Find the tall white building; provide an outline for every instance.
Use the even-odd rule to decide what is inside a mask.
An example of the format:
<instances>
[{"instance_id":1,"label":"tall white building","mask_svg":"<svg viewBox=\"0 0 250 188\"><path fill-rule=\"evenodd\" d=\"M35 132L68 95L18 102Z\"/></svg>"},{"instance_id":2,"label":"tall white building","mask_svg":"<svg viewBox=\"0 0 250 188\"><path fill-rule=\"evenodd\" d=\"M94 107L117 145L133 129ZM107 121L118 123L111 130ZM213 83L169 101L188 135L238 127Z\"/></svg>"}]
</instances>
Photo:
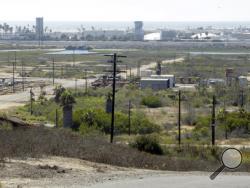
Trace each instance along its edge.
<instances>
[{"instance_id":1,"label":"tall white building","mask_svg":"<svg viewBox=\"0 0 250 188\"><path fill-rule=\"evenodd\" d=\"M143 22L141 21L136 21L134 22L135 26L135 40L140 41L144 40L144 35L143 26Z\"/></svg>"},{"instance_id":2,"label":"tall white building","mask_svg":"<svg viewBox=\"0 0 250 188\"><path fill-rule=\"evenodd\" d=\"M43 17L37 17L36 20L36 36L37 40L41 41L43 37L44 33L44 30Z\"/></svg>"}]
</instances>

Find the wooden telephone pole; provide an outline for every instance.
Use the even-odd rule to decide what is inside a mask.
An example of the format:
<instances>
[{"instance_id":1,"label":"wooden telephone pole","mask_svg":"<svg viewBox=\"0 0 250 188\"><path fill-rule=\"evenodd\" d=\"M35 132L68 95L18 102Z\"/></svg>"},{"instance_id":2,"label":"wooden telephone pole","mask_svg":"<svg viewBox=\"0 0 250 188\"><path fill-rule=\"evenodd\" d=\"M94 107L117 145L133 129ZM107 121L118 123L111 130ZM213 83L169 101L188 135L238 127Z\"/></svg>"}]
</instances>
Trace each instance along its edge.
<instances>
[{"instance_id":1,"label":"wooden telephone pole","mask_svg":"<svg viewBox=\"0 0 250 188\"><path fill-rule=\"evenodd\" d=\"M53 73L52 72L53 75L53 87L55 83L55 65L54 58L52 59L53 63L53 69L52 67L53 71L52 69Z\"/></svg>"},{"instance_id":2,"label":"wooden telephone pole","mask_svg":"<svg viewBox=\"0 0 250 188\"><path fill-rule=\"evenodd\" d=\"M58 128L58 109L56 109L55 120L55 127Z\"/></svg>"},{"instance_id":3,"label":"wooden telephone pole","mask_svg":"<svg viewBox=\"0 0 250 188\"><path fill-rule=\"evenodd\" d=\"M128 133L130 137L131 133L131 100L129 100L129 102L128 109L129 107L128 115L128 119L129 123L128 121L129 125L128 123L129 128L128 126Z\"/></svg>"},{"instance_id":4,"label":"wooden telephone pole","mask_svg":"<svg viewBox=\"0 0 250 188\"><path fill-rule=\"evenodd\" d=\"M88 89L88 78L87 75L88 77L87 73L87 69L85 69L85 92L87 95Z\"/></svg>"},{"instance_id":5,"label":"wooden telephone pole","mask_svg":"<svg viewBox=\"0 0 250 188\"><path fill-rule=\"evenodd\" d=\"M179 89L178 96L179 94L178 99L178 144L181 145L181 92Z\"/></svg>"},{"instance_id":6,"label":"wooden telephone pole","mask_svg":"<svg viewBox=\"0 0 250 188\"><path fill-rule=\"evenodd\" d=\"M13 89L13 93L15 93L15 74L16 60L16 52L15 50L14 55L15 57L13 63L13 71L12 69L13 73L12 71L13 77L12 79L13 83L12 82Z\"/></svg>"},{"instance_id":7,"label":"wooden telephone pole","mask_svg":"<svg viewBox=\"0 0 250 188\"><path fill-rule=\"evenodd\" d=\"M113 143L114 132L114 128L115 112L115 100L116 84L117 67L118 58L124 58L127 56L122 56L118 55L115 53L111 55L104 55L106 56L110 56L112 58L111 63L113 63L113 72L112 70L113 76L112 93L112 111L111 122L111 126L110 133L111 131L110 138L110 142Z\"/></svg>"},{"instance_id":8,"label":"wooden telephone pole","mask_svg":"<svg viewBox=\"0 0 250 188\"><path fill-rule=\"evenodd\" d=\"M24 91L25 90L24 81L24 63L22 59L21 67L22 71L21 70L22 74L22 90Z\"/></svg>"},{"instance_id":9,"label":"wooden telephone pole","mask_svg":"<svg viewBox=\"0 0 250 188\"><path fill-rule=\"evenodd\" d=\"M242 88L240 96L240 105L242 109L244 106L244 92Z\"/></svg>"},{"instance_id":10,"label":"wooden telephone pole","mask_svg":"<svg viewBox=\"0 0 250 188\"><path fill-rule=\"evenodd\" d=\"M75 92L77 95L77 81L78 81L76 77L75 79Z\"/></svg>"},{"instance_id":11,"label":"wooden telephone pole","mask_svg":"<svg viewBox=\"0 0 250 188\"><path fill-rule=\"evenodd\" d=\"M34 94L32 90L32 88L31 86L30 93L30 114L33 115L33 106Z\"/></svg>"},{"instance_id":12,"label":"wooden telephone pole","mask_svg":"<svg viewBox=\"0 0 250 188\"><path fill-rule=\"evenodd\" d=\"M213 96L213 100L212 113L212 120L211 124L212 122L211 127L211 142L214 147L215 143L215 110L216 102L216 98L217 97Z\"/></svg>"}]
</instances>

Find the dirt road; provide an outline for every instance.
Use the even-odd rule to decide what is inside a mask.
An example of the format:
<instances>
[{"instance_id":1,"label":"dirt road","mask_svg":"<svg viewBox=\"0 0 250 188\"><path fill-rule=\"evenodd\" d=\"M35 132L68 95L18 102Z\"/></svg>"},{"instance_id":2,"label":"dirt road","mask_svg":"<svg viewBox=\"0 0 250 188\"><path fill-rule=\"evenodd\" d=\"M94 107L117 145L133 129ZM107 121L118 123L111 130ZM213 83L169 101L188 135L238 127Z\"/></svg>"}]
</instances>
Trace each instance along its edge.
<instances>
[{"instance_id":1,"label":"dirt road","mask_svg":"<svg viewBox=\"0 0 250 188\"><path fill-rule=\"evenodd\" d=\"M129 168L125 168L89 162L82 160L70 158L54 157L48 157L42 159L10 160L3 164L0 163L0 182L4 188L29 188L33 187L42 188L50 187L54 188L58 187L77 188L87 187L92 188L141 188L164 188L168 187L173 188L212 188L216 187L221 188L225 187L228 188L249 188L250 174L246 173L240 173L233 172L220 174L216 180L212 181L208 178L211 173L205 172L178 172L156 171Z\"/></svg>"},{"instance_id":2,"label":"dirt road","mask_svg":"<svg viewBox=\"0 0 250 188\"><path fill-rule=\"evenodd\" d=\"M0 110L8 109L14 107L22 106L29 101L29 89L25 91L12 94L4 95L0 96ZM75 86L75 80L73 79L55 79L55 83L57 84L61 84L63 86L67 88L74 88ZM33 77L29 78L25 78L26 81L32 81L37 82L41 81L48 82L52 82L52 78L38 78ZM163 61L163 64L169 64L177 62L181 62L185 60L182 58L177 58L179 59L167 60ZM43 89L47 92L48 97L49 96L53 95L53 91L54 87L50 85ZM145 70L151 68L153 68L156 64L157 63L153 62L152 63L145 65L142 66L140 70ZM78 79L77 84L78 87L84 87L85 81L86 80ZM40 92L40 90L39 86L38 86L33 89L33 91L37 97L38 96ZM137 68L134 68L131 70L132 74L136 75L137 73ZM88 79L88 84L92 83L95 79ZM5 73L10 76L12 75L9 73Z\"/></svg>"},{"instance_id":3,"label":"dirt road","mask_svg":"<svg viewBox=\"0 0 250 188\"><path fill-rule=\"evenodd\" d=\"M204 173L193 172L191 173L176 173L161 175L155 175L147 177L140 178L136 178L111 182L99 183L89 187L92 188L153 188L151 187L158 188L168 188L166 187L173 188L213 188L249 188L250 186L249 181L250 183L250 178L249 174L233 175L234 174L227 175L223 174L220 175L213 181L209 179L209 173L204 174Z\"/></svg>"},{"instance_id":4,"label":"dirt road","mask_svg":"<svg viewBox=\"0 0 250 188\"><path fill-rule=\"evenodd\" d=\"M151 62L151 63L144 65L143 65L140 67L140 71L144 71L150 69L152 69L156 67L156 62ZM164 64L168 64L179 63L184 61L184 58L176 58L178 59L174 59L166 60L162 61L163 66ZM138 68L132 68L131 71L131 75L135 75L134 76L138 75ZM125 79L126 77L126 76L130 74L130 70L127 70L127 73L123 73L119 74L122 75Z\"/></svg>"},{"instance_id":5,"label":"dirt road","mask_svg":"<svg viewBox=\"0 0 250 188\"><path fill-rule=\"evenodd\" d=\"M162 61L163 66L165 64L170 64L182 62L184 61L184 58L179 58L175 59L167 60ZM149 69L151 69L155 67L156 66L156 62L151 62L150 64L144 65L141 66L140 69L142 71ZM138 70L137 68L133 68L132 70L131 68L131 74L133 75L137 75L137 70ZM129 75L129 70L128 73Z\"/></svg>"},{"instance_id":6,"label":"dirt road","mask_svg":"<svg viewBox=\"0 0 250 188\"><path fill-rule=\"evenodd\" d=\"M30 100L30 89L26 89L26 91L22 92L15 93L6 95L1 95L0 98L0 110L7 109L14 107L22 106ZM66 88L74 88L75 86L75 80L73 79L55 79L55 85L58 84L60 84ZM46 87L45 86L44 90L47 94L49 98L50 97L54 94L53 93L54 86L51 85ZM35 81L39 82L40 81L51 82L51 79L47 78L26 78L26 81ZM79 88L81 87L82 89L85 85L85 80L81 79L78 79L77 83L77 87ZM38 85L37 87L33 88L33 92L34 92L36 97L38 97L40 93L40 89ZM89 84L95 80L93 79L88 79L88 84Z\"/></svg>"},{"instance_id":7,"label":"dirt road","mask_svg":"<svg viewBox=\"0 0 250 188\"><path fill-rule=\"evenodd\" d=\"M150 176L154 174L159 174L162 172L156 172L148 170L144 170L124 168L95 163L90 162L82 160L70 158L54 157L50 157L42 159L10 160L1 166L0 162L0 182L4 188L15 188L19 186L19 188L34 187L45 188L56 187L60 188L63 187L67 188L74 187L86 187L100 183L112 181L116 181L131 178L138 178L145 176Z\"/></svg>"}]
</instances>

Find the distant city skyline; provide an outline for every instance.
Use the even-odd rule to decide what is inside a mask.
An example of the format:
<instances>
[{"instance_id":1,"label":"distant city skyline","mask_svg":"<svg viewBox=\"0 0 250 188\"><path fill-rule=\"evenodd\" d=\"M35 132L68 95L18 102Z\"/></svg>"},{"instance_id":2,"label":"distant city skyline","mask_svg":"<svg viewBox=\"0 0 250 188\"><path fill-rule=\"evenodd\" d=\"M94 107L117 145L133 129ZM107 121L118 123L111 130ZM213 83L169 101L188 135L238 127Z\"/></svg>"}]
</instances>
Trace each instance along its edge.
<instances>
[{"instance_id":1,"label":"distant city skyline","mask_svg":"<svg viewBox=\"0 0 250 188\"><path fill-rule=\"evenodd\" d=\"M10 0L1 2L0 21L31 21L35 19L35 17L43 17L48 21L132 21L136 20L149 21L170 21L174 22L179 21L250 21L250 14L248 13L250 5L250 0L211 0L207 1L197 0L104 0L69 0L44 0L40 1L36 0Z\"/></svg>"}]
</instances>

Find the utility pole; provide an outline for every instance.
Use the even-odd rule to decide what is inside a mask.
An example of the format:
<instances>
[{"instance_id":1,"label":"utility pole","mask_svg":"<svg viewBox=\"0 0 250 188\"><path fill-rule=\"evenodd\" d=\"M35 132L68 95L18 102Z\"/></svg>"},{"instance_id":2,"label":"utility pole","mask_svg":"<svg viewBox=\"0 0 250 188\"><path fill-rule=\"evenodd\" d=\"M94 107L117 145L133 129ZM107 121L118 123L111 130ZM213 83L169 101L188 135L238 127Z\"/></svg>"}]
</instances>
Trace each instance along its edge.
<instances>
[{"instance_id":1,"label":"utility pole","mask_svg":"<svg viewBox=\"0 0 250 188\"><path fill-rule=\"evenodd\" d=\"M34 97L33 99L34 95L34 94L32 90L32 88L31 86L30 93L30 114L33 115L33 103Z\"/></svg>"},{"instance_id":2,"label":"utility pole","mask_svg":"<svg viewBox=\"0 0 250 188\"><path fill-rule=\"evenodd\" d=\"M127 70L128 72L128 67L127 63L125 67L126 71L125 69L126 72L125 77L126 75L126 79L127 81L128 74Z\"/></svg>"},{"instance_id":3,"label":"utility pole","mask_svg":"<svg viewBox=\"0 0 250 188\"><path fill-rule=\"evenodd\" d=\"M132 78L132 73L131 66L129 72L130 70L130 83Z\"/></svg>"},{"instance_id":4,"label":"utility pole","mask_svg":"<svg viewBox=\"0 0 250 188\"><path fill-rule=\"evenodd\" d=\"M63 66L61 66L61 78L63 78Z\"/></svg>"},{"instance_id":5,"label":"utility pole","mask_svg":"<svg viewBox=\"0 0 250 188\"><path fill-rule=\"evenodd\" d=\"M224 91L223 104L223 121L225 124L226 110L226 101L225 96L226 92L224 88ZM227 141L228 138L227 125L225 125L225 138Z\"/></svg>"},{"instance_id":6,"label":"utility pole","mask_svg":"<svg viewBox=\"0 0 250 188\"><path fill-rule=\"evenodd\" d=\"M55 120L55 127L58 128L58 109L56 109Z\"/></svg>"},{"instance_id":7,"label":"utility pole","mask_svg":"<svg viewBox=\"0 0 250 188\"><path fill-rule=\"evenodd\" d=\"M113 143L114 129L114 120L115 116L114 118L115 114L114 115L115 111L115 94L116 90L115 92L116 88L116 71L117 59L117 55L118 54L114 53L113 58L113 85L112 90L113 88L112 93L112 112L111 127L111 133L110 142Z\"/></svg>"},{"instance_id":8,"label":"utility pole","mask_svg":"<svg viewBox=\"0 0 250 188\"><path fill-rule=\"evenodd\" d=\"M141 66L139 61L137 64L137 77L140 78L140 70Z\"/></svg>"},{"instance_id":9,"label":"utility pole","mask_svg":"<svg viewBox=\"0 0 250 188\"><path fill-rule=\"evenodd\" d=\"M55 65L54 58L52 59L53 63L52 61L53 65L53 69L52 67L53 71L53 74L52 72L53 76L53 87L55 83Z\"/></svg>"},{"instance_id":10,"label":"utility pole","mask_svg":"<svg viewBox=\"0 0 250 188\"><path fill-rule=\"evenodd\" d=\"M216 102L216 98L217 97L213 96L213 100L212 113L211 131L212 135L211 137L212 141L211 139L212 143L213 147L215 144L215 110Z\"/></svg>"},{"instance_id":11,"label":"utility pole","mask_svg":"<svg viewBox=\"0 0 250 188\"><path fill-rule=\"evenodd\" d=\"M21 67L22 71L21 69L22 75L22 90L24 91L25 90L24 83L24 63L22 59Z\"/></svg>"},{"instance_id":12,"label":"utility pole","mask_svg":"<svg viewBox=\"0 0 250 188\"><path fill-rule=\"evenodd\" d=\"M18 52L14 51L14 55L15 63L15 69L16 71L17 58L17 53Z\"/></svg>"},{"instance_id":13,"label":"utility pole","mask_svg":"<svg viewBox=\"0 0 250 188\"><path fill-rule=\"evenodd\" d=\"M85 92L87 95L88 89L88 78L87 75L88 77L87 73L87 69L85 69Z\"/></svg>"},{"instance_id":14,"label":"utility pole","mask_svg":"<svg viewBox=\"0 0 250 188\"><path fill-rule=\"evenodd\" d=\"M9 50L7 54L8 54L7 62L8 60L8 66L10 62L10 57L9 53L10 55Z\"/></svg>"},{"instance_id":15,"label":"utility pole","mask_svg":"<svg viewBox=\"0 0 250 188\"><path fill-rule=\"evenodd\" d=\"M178 99L178 143L180 147L181 144L181 92L179 89L178 96L179 94Z\"/></svg>"},{"instance_id":16,"label":"utility pole","mask_svg":"<svg viewBox=\"0 0 250 188\"><path fill-rule=\"evenodd\" d=\"M77 81L78 81L76 77L75 79L75 92L77 95Z\"/></svg>"},{"instance_id":17,"label":"utility pole","mask_svg":"<svg viewBox=\"0 0 250 188\"><path fill-rule=\"evenodd\" d=\"M13 73L12 80L13 81L12 85L13 89L13 93L15 93L15 61L13 61L13 71L12 69Z\"/></svg>"},{"instance_id":18,"label":"utility pole","mask_svg":"<svg viewBox=\"0 0 250 188\"><path fill-rule=\"evenodd\" d=\"M75 67L75 48L73 51L73 67Z\"/></svg>"},{"instance_id":19,"label":"utility pole","mask_svg":"<svg viewBox=\"0 0 250 188\"><path fill-rule=\"evenodd\" d=\"M126 56L120 56L115 53L112 55L104 55L106 56L110 56L112 57L112 61L111 61L113 64L113 76L112 93L112 110L111 123L111 127L110 142L113 143L114 131L115 109L115 100L116 84L116 75L117 69L116 71L117 63L118 61L116 60L120 57L123 58L123 57L125 58Z\"/></svg>"},{"instance_id":20,"label":"utility pole","mask_svg":"<svg viewBox=\"0 0 250 188\"><path fill-rule=\"evenodd\" d=\"M241 108L245 107L244 106L244 92L242 88L241 93Z\"/></svg>"},{"instance_id":21,"label":"utility pole","mask_svg":"<svg viewBox=\"0 0 250 188\"><path fill-rule=\"evenodd\" d=\"M131 100L129 100L129 104L128 108L129 106L128 117L129 122L127 123L129 123L129 127L128 131L129 137L131 134Z\"/></svg>"}]
</instances>

